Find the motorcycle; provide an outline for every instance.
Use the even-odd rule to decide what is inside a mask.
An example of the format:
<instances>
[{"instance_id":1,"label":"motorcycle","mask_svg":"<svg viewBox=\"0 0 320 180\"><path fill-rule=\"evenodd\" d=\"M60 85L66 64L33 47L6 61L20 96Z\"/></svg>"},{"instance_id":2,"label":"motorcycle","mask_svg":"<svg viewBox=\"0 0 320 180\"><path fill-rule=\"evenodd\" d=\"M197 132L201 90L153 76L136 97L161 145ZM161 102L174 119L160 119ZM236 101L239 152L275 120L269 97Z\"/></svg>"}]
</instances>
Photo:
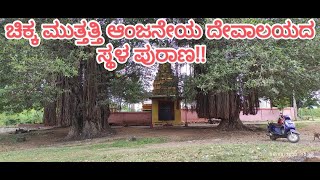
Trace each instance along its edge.
<instances>
[{"instance_id":1,"label":"motorcycle","mask_svg":"<svg viewBox=\"0 0 320 180\"><path fill-rule=\"evenodd\" d=\"M267 125L268 132L267 136L269 136L271 140L275 140L278 138L286 138L292 143L297 143L300 139L300 133L296 131L295 125L293 121L292 121L290 117L285 117L284 121L285 122L281 125L274 123L269 123L268 121L268 127Z\"/></svg>"}]
</instances>

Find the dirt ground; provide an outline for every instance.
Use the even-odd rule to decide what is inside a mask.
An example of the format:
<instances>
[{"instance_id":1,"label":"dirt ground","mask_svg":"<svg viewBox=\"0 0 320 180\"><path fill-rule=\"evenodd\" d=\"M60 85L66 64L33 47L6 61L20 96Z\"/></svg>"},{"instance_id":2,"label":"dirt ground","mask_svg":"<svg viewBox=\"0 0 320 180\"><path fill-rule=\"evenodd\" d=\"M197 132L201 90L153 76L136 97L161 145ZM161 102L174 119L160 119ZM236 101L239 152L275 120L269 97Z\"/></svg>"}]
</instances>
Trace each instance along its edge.
<instances>
[{"instance_id":1,"label":"dirt ground","mask_svg":"<svg viewBox=\"0 0 320 180\"><path fill-rule=\"evenodd\" d=\"M256 125L248 124L246 125L254 129L254 131L235 131L229 132L217 130L216 125L210 124L190 124L189 127L180 126L178 127L157 127L152 129L148 126L138 126L124 127L120 126L111 128L117 132L113 135L106 137L92 139L79 141L65 141L64 139L68 132L69 128L61 128L43 127L19 126L22 128L33 130L27 133L19 134L14 134L4 133L0 134L0 152L20 149L24 149L48 146L69 145L83 143L92 143L102 141L118 139L126 139L134 136L138 138L147 137L163 137L167 139L169 143L165 143L166 146L177 145L178 143L196 143L203 144L216 142L217 143L237 143L260 142L272 142L266 135L265 125ZM320 146L320 140L313 141L313 132L320 132L320 123L310 123L297 130L301 133L299 144L302 144L316 146ZM17 142L16 139L18 136L22 136L26 137L26 141L22 142ZM276 139L279 141L287 142L287 139Z\"/></svg>"}]
</instances>

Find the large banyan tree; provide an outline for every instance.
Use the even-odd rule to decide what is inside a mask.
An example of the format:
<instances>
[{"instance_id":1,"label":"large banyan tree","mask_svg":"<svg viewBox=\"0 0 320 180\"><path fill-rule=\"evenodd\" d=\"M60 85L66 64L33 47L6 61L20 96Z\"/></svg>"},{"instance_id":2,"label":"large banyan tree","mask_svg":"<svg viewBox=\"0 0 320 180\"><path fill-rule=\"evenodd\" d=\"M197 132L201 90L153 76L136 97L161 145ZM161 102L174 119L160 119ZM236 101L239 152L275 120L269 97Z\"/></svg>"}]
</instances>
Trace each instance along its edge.
<instances>
[{"instance_id":1,"label":"large banyan tree","mask_svg":"<svg viewBox=\"0 0 320 180\"><path fill-rule=\"evenodd\" d=\"M40 46L36 48L31 47L26 40L9 40L4 37L4 24L11 23L16 19L0 19L0 41L3 46L0 50L0 61L2 65L0 69L0 111L10 111L19 112L29 109L44 109L43 121L45 125L56 126L70 126L68 138L91 138L109 133L111 129L108 125L108 118L110 114L109 105L115 95L123 97L126 101L134 103L142 98L144 94L142 79L140 77L150 70L135 63L120 64L116 70L111 72L104 69L103 65L98 64L96 60L96 47L85 46L81 47L75 46L73 40L43 40ZM105 26L115 20L114 18L100 18L96 19L102 26L103 35L105 35ZM61 18L60 23L77 23L82 19L78 18ZM53 19L43 18L35 18L36 24L47 23L52 23ZM121 47L126 41L115 41L111 43L116 47ZM138 41L129 41L132 46L139 45ZM29 20L24 18L21 21L25 23ZM107 43L112 41L105 37Z\"/></svg>"},{"instance_id":2,"label":"large banyan tree","mask_svg":"<svg viewBox=\"0 0 320 180\"><path fill-rule=\"evenodd\" d=\"M247 115L249 114L256 115L258 110L259 104L259 98L257 90L253 90L242 91L241 87L236 88L239 82L235 81L236 77L232 86L236 86L233 88L229 88L232 90L224 91L214 90L210 90L206 92L197 87L196 102L196 110L198 117L210 119L213 118L217 119L221 119L221 123L218 125L222 129L243 129L245 128L239 118L240 111ZM200 75L198 70L196 70L200 68L195 68L195 74Z\"/></svg>"},{"instance_id":3,"label":"large banyan tree","mask_svg":"<svg viewBox=\"0 0 320 180\"><path fill-rule=\"evenodd\" d=\"M240 49L226 50L221 49L217 46L207 46L208 51L207 58L207 63L204 65L196 65L194 71L196 81L198 85L196 97L196 110L199 117L211 119L212 118L221 119L219 126L222 129L243 129L245 128L239 118L240 111L247 115L250 114L255 115L259 106L259 94L257 90L253 88L246 87L246 83L250 80L248 76L252 72L256 71L258 67L252 62L247 61L247 63L241 62L245 60L240 56L245 56Z\"/></svg>"},{"instance_id":4,"label":"large banyan tree","mask_svg":"<svg viewBox=\"0 0 320 180\"><path fill-rule=\"evenodd\" d=\"M268 98L266 99L281 98L304 97L309 93L320 89L319 84L320 75L318 69L320 63L319 52L319 36L317 33L315 38L311 40L277 40L273 39L261 40L257 39L249 40L234 40L230 39L210 40L203 40L207 47L207 51L206 56L207 60L206 64L195 65L192 84L197 93L195 97L196 103L196 110L200 118L213 118L222 119L218 127L224 130L238 130L247 129L239 119L239 115L241 112L246 115L252 114L253 115L257 114L259 105L259 98ZM285 19L224 19L224 22L235 23L250 23L254 24L261 23L285 23ZM293 23L307 23L308 19L292 19ZM207 20L212 23L212 18Z\"/></svg>"}]
</instances>

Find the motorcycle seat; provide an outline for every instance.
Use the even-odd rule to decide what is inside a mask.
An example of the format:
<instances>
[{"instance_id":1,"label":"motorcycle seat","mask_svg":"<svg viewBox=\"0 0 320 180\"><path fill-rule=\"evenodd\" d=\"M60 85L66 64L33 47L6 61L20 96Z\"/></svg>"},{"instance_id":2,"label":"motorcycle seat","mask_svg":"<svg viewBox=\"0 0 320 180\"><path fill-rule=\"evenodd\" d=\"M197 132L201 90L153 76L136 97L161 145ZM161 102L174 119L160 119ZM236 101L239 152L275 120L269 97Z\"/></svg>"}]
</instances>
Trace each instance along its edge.
<instances>
[{"instance_id":1,"label":"motorcycle seat","mask_svg":"<svg viewBox=\"0 0 320 180\"><path fill-rule=\"evenodd\" d=\"M271 123L272 126L280 128L284 126L283 125L276 123Z\"/></svg>"}]
</instances>

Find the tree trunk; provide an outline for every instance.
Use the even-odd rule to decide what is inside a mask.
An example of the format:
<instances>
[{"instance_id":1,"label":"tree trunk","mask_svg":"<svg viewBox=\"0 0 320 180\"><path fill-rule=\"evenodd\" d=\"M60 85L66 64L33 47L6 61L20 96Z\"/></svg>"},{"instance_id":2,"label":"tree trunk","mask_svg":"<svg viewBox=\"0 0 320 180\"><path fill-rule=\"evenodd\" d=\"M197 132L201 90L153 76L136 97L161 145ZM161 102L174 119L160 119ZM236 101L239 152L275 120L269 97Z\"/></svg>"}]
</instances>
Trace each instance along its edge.
<instances>
[{"instance_id":1,"label":"tree trunk","mask_svg":"<svg viewBox=\"0 0 320 180\"><path fill-rule=\"evenodd\" d=\"M71 121L72 120L70 128L68 134L66 138L69 139L77 139L81 138L82 133L81 133L83 125L83 111L81 103L81 96L77 96L79 95L75 96L75 100L71 107L73 107L69 110L72 110L74 113L73 112Z\"/></svg>"},{"instance_id":2,"label":"tree trunk","mask_svg":"<svg viewBox=\"0 0 320 180\"><path fill-rule=\"evenodd\" d=\"M55 126L56 124L56 102L54 101L52 102L50 102L45 105L44 109L43 122L45 126Z\"/></svg>"},{"instance_id":3,"label":"tree trunk","mask_svg":"<svg viewBox=\"0 0 320 180\"><path fill-rule=\"evenodd\" d=\"M294 93L293 94L292 98L293 102L294 116L294 120L298 120L298 110L296 101Z\"/></svg>"},{"instance_id":4,"label":"tree trunk","mask_svg":"<svg viewBox=\"0 0 320 180\"><path fill-rule=\"evenodd\" d=\"M221 121L218 126L218 129L223 130L228 130L226 131L233 130L246 130L248 129L242 122L239 117L240 115L240 99L239 95L235 92L224 93L223 103L224 101L224 106L221 106L222 110L221 108L220 111L224 110L225 111L223 115L222 117L221 115Z\"/></svg>"},{"instance_id":5,"label":"tree trunk","mask_svg":"<svg viewBox=\"0 0 320 180\"><path fill-rule=\"evenodd\" d=\"M239 115L238 113L238 117L234 117L229 119L221 119L221 121L218 126L218 129L227 131L236 130L248 130L248 126L247 128L242 122L239 117Z\"/></svg>"},{"instance_id":6,"label":"tree trunk","mask_svg":"<svg viewBox=\"0 0 320 180\"><path fill-rule=\"evenodd\" d=\"M198 114L198 117L211 119L212 118L221 119L221 123L217 127L222 130L246 130L248 129L241 121L239 117L241 107L248 108L245 112L252 114L256 112L255 108L256 104L253 99L247 98L243 98L243 104L248 104L245 106L241 106L240 97L234 90L229 92L225 92L217 93L209 92L207 95L202 92L198 92L197 97L197 106L196 110Z\"/></svg>"},{"instance_id":7,"label":"tree trunk","mask_svg":"<svg viewBox=\"0 0 320 180\"><path fill-rule=\"evenodd\" d=\"M57 115L56 111L57 103L55 97L56 99L56 94L52 94L53 97L48 98L51 99L44 102L44 107L43 122L45 126L56 126L57 124ZM55 87L57 79L56 80L56 75L52 74L51 74L49 78L47 79L50 85L50 86Z\"/></svg>"},{"instance_id":8,"label":"tree trunk","mask_svg":"<svg viewBox=\"0 0 320 180\"><path fill-rule=\"evenodd\" d=\"M112 128L109 126L108 119L111 113L110 110L109 105L105 106L100 106L101 110L101 119L103 119L102 124L102 128L106 130L108 130Z\"/></svg>"},{"instance_id":9,"label":"tree trunk","mask_svg":"<svg viewBox=\"0 0 320 180\"><path fill-rule=\"evenodd\" d=\"M73 102L74 104L74 99L72 99L72 96L70 90L70 78L63 76L58 76L58 82L60 82L58 86L62 91L63 92L59 94L57 100L57 125L63 127L67 127L71 126L72 116L73 111L71 111L72 105Z\"/></svg>"},{"instance_id":10,"label":"tree trunk","mask_svg":"<svg viewBox=\"0 0 320 180\"><path fill-rule=\"evenodd\" d=\"M92 59L90 59L86 64L86 68L84 72L85 81L84 84L84 103L86 106L84 113L84 125L83 129L82 134L84 138L90 138L98 136L105 130L103 126L104 120L106 119L102 118L103 110L99 103L100 98L99 100L98 84L98 80L100 84L100 78L96 75L99 73L98 68L98 64Z\"/></svg>"},{"instance_id":11,"label":"tree trunk","mask_svg":"<svg viewBox=\"0 0 320 180\"><path fill-rule=\"evenodd\" d=\"M71 93L75 101L72 106L75 113L73 117L69 133L67 137L69 139L86 139L106 135L111 131L111 129L107 121L110 114L109 106L106 102L108 97L108 77L105 75L108 74L103 67L98 65L94 59L90 59L89 61L81 61L79 69L79 73L77 77L73 79L71 87Z\"/></svg>"},{"instance_id":12,"label":"tree trunk","mask_svg":"<svg viewBox=\"0 0 320 180\"><path fill-rule=\"evenodd\" d=\"M67 136L67 139L73 139L80 138L82 133L83 121L83 106L84 108L83 101L83 90L82 83L83 79L82 77L84 65L82 61L80 61L80 64L78 70L78 75L70 79L70 84L71 96L74 101L71 104L70 112L71 111L73 112L71 118L71 124L69 132Z\"/></svg>"}]
</instances>

